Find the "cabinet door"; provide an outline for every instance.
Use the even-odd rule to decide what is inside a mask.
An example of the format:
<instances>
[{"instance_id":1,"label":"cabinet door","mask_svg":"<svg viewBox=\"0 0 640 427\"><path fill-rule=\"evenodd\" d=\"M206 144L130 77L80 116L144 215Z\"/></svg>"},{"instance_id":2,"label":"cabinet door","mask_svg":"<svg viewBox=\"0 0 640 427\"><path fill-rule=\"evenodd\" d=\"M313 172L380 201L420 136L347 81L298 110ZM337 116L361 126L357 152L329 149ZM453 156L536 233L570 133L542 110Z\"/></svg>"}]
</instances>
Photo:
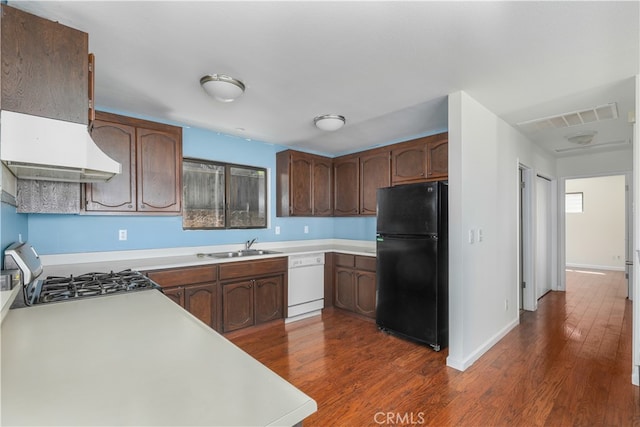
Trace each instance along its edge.
<instances>
[{"instance_id":1,"label":"cabinet door","mask_svg":"<svg viewBox=\"0 0 640 427\"><path fill-rule=\"evenodd\" d=\"M222 286L223 310L223 332L228 332L250 326L254 325L254 303L253 280L225 284Z\"/></svg>"},{"instance_id":2,"label":"cabinet door","mask_svg":"<svg viewBox=\"0 0 640 427\"><path fill-rule=\"evenodd\" d=\"M357 215L359 210L359 185L358 181L359 175L359 161L358 157L334 159L334 216L346 216Z\"/></svg>"},{"instance_id":3,"label":"cabinet door","mask_svg":"<svg viewBox=\"0 0 640 427\"><path fill-rule=\"evenodd\" d=\"M359 271L355 272L355 312L375 319L376 289L376 277L375 273Z\"/></svg>"},{"instance_id":4,"label":"cabinet door","mask_svg":"<svg viewBox=\"0 0 640 427\"><path fill-rule=\"evenodd\" d=\"M83 124L88 124L88 34L2 4L2 17L1 22L2 44L2 109Z\"/></svg>"},{"instance_id":5,"label":"cabinet door","mask_svg":"<svg viewBox=\"0 0 640 427\"><path fill-rule=\"evenodd\" d=\"M387 151L360 156L360 215L376 215L376 193L378 188L388 187L391 185L390 166L390 153Z\"/></svg>"},{"instance_id":6,"label":"cabinet door","mask_svg":"<svg viewBox=\"0 0 640 427\"><path fill-rule=\"evenodd\" d=\"M255 323L258 324L283 317L283 275L258 279L254 280L255 291Z\"/></svg>"},{"instance_id":7,"label":"cabinet door","mask_svg":"<svg viewBox=\"0 0 640 427\"><path fill-rule=\"evenodd\" d=\"M90 183L85 185L85 211L120 211L129 212L136 211L136 178L135 167L136 163L135 152L135 128L127 125L108 122L96 119L93 126L92 137L100 149L113 159L121 163L122 173L114 176L109 182L99 183Z\"/></svg>"},{"instance_id":8,"label":"cabinet door","mask_svg":"<svg viewBox=\"0 0 640 427\"><path fill-rule=\"evenodd\" d=\"M142 212L181 212L181 141L180 136L176 134L153 129L137 128L137 140L136 144L137 160L137 184L138 210Z\"/></svg>"},{"instance_id":9,"label":"cabinet door","mask_svg":"<svg viewBox=\"0 0 640 427\"><path fill-rule=\"evenodd\" d=\"M169 298L179 305L183 307L184 307L184 289L181 287L176 287L172 288L167 288L163 289L164 294Z\"/></svg>"},{"instance_id":10,"label":"cabinet door","mask_svg":"<svg viewBox=\"0 0 640 427\"><path fill-rule=\"evenodd\" d=\"M217 303L216 292L217 288L215 283L207 283L209 284L204 284L188 286L184 288L184 308L204 323L214 329L217 329Z\"/></svg>"},{"instance_id":11,"label":"cabinet door","mask_svg":"<svg viewBox=\"0 0 640 427\"><path fill-rule=\"evenodd\" d=\"M402 144L397 148L392 150L392 184L420 181L426 179L426 145L423 141L419 140L417 142L408 144Z\"/></svg>"},{"instance_id":12,"label":"cabinet door","mask_svg":"<svg viewBox=\"0 0 640 427\"><path fill-rule=\"evenodd\" d=\"M355 296L354 283L353 270L339 267L336 267L334 277L335 277L334 286L334 306L345 309L353 312L355 308Z\"/></svg>"},{"instance_id":13,"label":"cabinet door","mask_svg":"<svg viewBox=\"0 0 640 427\"><path fill-rule=\"evenodd\" d=\"M444 140L430 142L427 146L427 159L428 163L427 168L427 178L446 178L448 175L448 139Z\"/></svg>"},{"instance_id":14,"label":"cabinet door","mask_svg":"<svg viewBox=\"0 0 640 427\"><path fill-rule=\"evenodd\" d=\"M313 166L313 216L331 216L333 212L332 205L332 161L329 159L314 159Z\"/></svg>"},{"instance_id":15,"label":"cabinet door","mask_svg":"<svg viewBox=\"0 0 640 427\"><path fill-rule=\"evenodd\" d=\"M296 153L291 156L290 187L290 214L298 216L311 216L313 212L312 199L312 166L313 162L311 158L301 153Z\"/></svg>"}]
</instances>

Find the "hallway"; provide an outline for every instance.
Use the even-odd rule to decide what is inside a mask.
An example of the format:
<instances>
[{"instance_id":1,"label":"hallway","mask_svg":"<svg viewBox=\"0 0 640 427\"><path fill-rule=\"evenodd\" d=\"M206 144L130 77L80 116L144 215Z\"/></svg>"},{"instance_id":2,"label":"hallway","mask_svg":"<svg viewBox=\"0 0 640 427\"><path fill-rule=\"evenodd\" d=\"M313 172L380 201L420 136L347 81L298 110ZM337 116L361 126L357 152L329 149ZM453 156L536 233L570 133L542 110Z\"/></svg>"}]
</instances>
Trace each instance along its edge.
<instances>
[{"instance_id":1,"label":"hallway","mask_svg":"<svg viewBox=\"0 0 640 427\"><path fill-rule=\"evenodd\" d=\"M420 425L451 426L623 426L640 425L640 390L631 384L631 302L626 300L626 283L622 272L594 271L567 271L567 292L550 292L539 301L539 311L522 313L521 323L464 373L445 367L446 350L436 353L427 348L379 332L374 323L336 309L326 309L321 316L285 325L281 323L228 338L317 401L319 410L305 421L305 426Z\"/></svg>"}]
</instances>

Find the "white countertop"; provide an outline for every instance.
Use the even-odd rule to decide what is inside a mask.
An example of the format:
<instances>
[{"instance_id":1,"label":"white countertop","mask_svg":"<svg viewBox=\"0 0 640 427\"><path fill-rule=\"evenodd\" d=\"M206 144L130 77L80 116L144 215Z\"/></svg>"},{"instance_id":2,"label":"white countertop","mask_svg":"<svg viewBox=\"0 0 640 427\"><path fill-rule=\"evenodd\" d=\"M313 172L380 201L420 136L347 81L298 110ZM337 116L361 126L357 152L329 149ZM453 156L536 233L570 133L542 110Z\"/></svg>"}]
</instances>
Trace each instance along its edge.
<instances>
[{"instance_id":1,"label":"white countertop","mask_svg":"<svg viewBox=\"0 0 640 427\"><path fill-rule=\"evenodd\" d=\"M41 256L44 267L43 276L64 276L103 271L118 271L129 269L144 271L158 269L183 267L270 258L322 252L337 252L368 256L375 256L375 242L370 242L328 239L316 241L303 241L256 244L253 248L274 250L281 253L277 254L231 258L198 257L197 253L210 253L230 251L236 251L241 249L241 245L185 248L174 248L157 250L95 253L83 254L48 255Z\"/></svg>"},{"instance_id":2,"label":"white countertop","mask_svg":"<svg viewBox=\"0 0 640 427\"><path fill-rule=\"evenodd\" d=\"M2 325L1 350L1 425L173 425L227 425L294 425L317 410L316 402L205 325L157 291L142 291L10 310Z\"/></svg>"}]
</instances>

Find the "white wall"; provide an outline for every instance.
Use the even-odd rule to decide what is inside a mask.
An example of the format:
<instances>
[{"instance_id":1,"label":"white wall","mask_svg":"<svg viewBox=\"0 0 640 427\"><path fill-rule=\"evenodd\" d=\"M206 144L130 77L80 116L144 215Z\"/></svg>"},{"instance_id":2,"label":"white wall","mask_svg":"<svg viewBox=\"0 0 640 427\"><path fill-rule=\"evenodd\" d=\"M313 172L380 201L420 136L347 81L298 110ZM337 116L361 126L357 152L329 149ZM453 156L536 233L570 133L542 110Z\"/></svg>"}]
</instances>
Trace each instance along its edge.
<instances>
[{"instance_id":1,"label":"white wall","mask_svg":"<svg viewBox=\"0 0 640 427\"><path fill-rule=\"evenodd\" d=\"M555 177L555 166L553 160L537 150L524 136L464 92L457 92L449 96L449 248L450 253L449 276L449 354L446 364L462 371L468 367L518 323L519 316L518 309L518 166L520 162L527 162L534 168L538 168ZM477 241L478 230L482 230L483 241ZM469 232L474 234L474 244L469 243Z\"/></svg>"},{"instance_id":2,"label":"white wall","mask_svg":"<svg viewBox=\"0 0 640 427\"><path fill-rule=\"evenodd\" d=\"M566 267L577 267L625 271L625 175L620 175L599 177L565 180L565 193L583 193L583 213L565 213L566 235Z\"/></svg>"}]
</instances>

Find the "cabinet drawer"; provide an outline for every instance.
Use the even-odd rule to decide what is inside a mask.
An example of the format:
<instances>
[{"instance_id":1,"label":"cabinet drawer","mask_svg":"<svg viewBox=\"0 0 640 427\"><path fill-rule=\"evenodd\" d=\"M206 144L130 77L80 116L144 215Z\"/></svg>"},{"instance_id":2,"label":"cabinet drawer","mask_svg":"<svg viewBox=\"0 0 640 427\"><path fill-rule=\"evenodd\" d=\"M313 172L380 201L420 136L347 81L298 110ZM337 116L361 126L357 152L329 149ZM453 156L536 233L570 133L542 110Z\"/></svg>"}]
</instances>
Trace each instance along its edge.
<instances>
[{"instance_id":1,"label":"cabinet drawer","mask_svg":"<svg viewBox=\"0 0 640 427\"><path fill-rule=\"evenodd\" d=\"M217 266L204 266L200 267L192 267L163 270L159 270L148 272L148 276L154 281L162 287L170 287L189 284L212 282L216 281L217 277Z\"/></svg>"},{"instance_id":2,"label":"cabinet drawer","mask_svg":"<svg viewBox=\"0 0 640 427\"><path fill-rule=\"evenodd\" d=\"M369 271L376 272L376 257L360 256L355 256L355 265L356 269Z\"/></svg>"},{"instance_id":3,"label":"cabinet drawer","mask_svg":"<svg viewBox=\"0 0 640 427\"><path fill-rule=\"evenodd\" d=\"M349 267L354 267L355 265L355 256L353 255L337 253L334 255L335 265Z\"/></svg>"},{"instance_id":4,"label":"cabinet drawer","mask_svg":"<svg viewBox=\"0 0 640 427\"><path fill-rule=\"evenodd\" d=\"M264 260L231 262L220 265L220 279L223 280L243 277L258 276L266 274L286 272L288 267L287 257L282 258L268 259Z\"/></svg>"}]
</instances>

